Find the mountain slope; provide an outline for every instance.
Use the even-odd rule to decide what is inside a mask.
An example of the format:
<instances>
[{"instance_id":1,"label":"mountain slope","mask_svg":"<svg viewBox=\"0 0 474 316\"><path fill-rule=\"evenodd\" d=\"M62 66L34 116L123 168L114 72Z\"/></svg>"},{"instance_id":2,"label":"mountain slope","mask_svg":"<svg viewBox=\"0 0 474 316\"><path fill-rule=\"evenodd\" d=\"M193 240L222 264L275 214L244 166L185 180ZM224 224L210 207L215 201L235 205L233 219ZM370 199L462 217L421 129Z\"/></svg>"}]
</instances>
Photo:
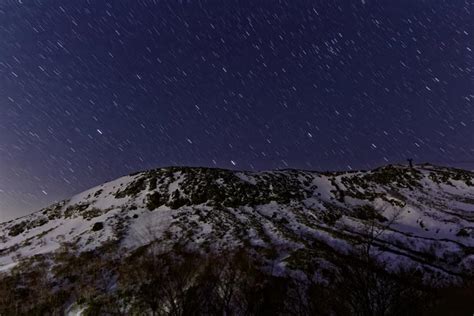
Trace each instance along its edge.
<instances>
[{"instance_id":1,"label":"mountain slope","mask_svg":"<svg viewBox=\"0 0 474 316\"><path fill-rule=\"evenodd\" d=\"M348 253L353 247L369 240L373 246L371 251L394 268L401 266L421 266L427 271L450 278L461 277L472 269L474 258L474 174L463 170L439 167L425 164L410 168L398 165L390 165L370 171L327 173L293 170L249 172L202 168L174 167L158 169L126 176L91 189L28 216L0 224L0 270L9 270L23 257L50 253L65 245L84 251L94 249L107 242L116 244L125 252L157 240L163 249L178 244L202 252L217 252L242 246L253 251L272 264L273 274L304 270L308 261L319 261L321 269L331 262L331 255Z\"/></svg>"}]
</instances>

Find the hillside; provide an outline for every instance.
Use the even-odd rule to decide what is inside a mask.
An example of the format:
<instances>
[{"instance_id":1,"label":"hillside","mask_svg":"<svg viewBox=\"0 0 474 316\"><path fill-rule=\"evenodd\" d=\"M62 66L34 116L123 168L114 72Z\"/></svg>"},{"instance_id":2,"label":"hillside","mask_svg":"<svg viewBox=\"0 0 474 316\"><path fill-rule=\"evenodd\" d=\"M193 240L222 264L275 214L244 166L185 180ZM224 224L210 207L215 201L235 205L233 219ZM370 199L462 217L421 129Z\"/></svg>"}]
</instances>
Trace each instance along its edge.
<instances>
[{"instance_id":1,"label":"hillside","mask_svg":"<svg viewBox=\"0 0 474 316\"><path fill-rule=\"evenodd\" d=\"M278 262L283 268L311 243L319 242L341 251L350 246L349 241L361 235L363 224L373 217L382 225L389 221L393 221L377 241L387 247L387 255L394 256L400 261L417 261L450 274L460 273L474 258L474 175L467 171L423 165L412 169L402 166L388 166L366 172L340 173L322 173L293 170L262 172L239 172L217 169L174 167L143 172L117 179L86 191L28 216L0 224L0 270L15 264L15 257L22 257L54 251L64 242L77 244L81 250L91 249L108 240L114 240L129 249L140 246L157 238L166 245L180 241L202 250L229 248L243 244L262 249L274 248L278 250Z\"/></svg>"},{"instance_id":2,"label":"hillside","mask_svg":"<svg viewBox=\"0 0 474 316\"><path fill-rule=\"evenodd\" d=\"M297 278L302 273L323 283L335 258L351 254L354 248L369 244L368 253L386 264L385 269L395 271L401 267L421 269L424 273L442 280L462 280L471 275L474 264L474 174L467 171L424 164L411 168L400 165L390 165L369 171L323 173L297 170L253 172L203 168L172 167L146 171L123 177L96 187L27 216L0 224L0 271L9 271L26 258L48 258L66 248L77 253L89 252L113 244L114 253L129 254L153 242L165 251L179 247L200 254L220 254L243 248L258 257L265 269L271 267L271 274L277 276L292 275Z\"/></svg>"}]
</instances>

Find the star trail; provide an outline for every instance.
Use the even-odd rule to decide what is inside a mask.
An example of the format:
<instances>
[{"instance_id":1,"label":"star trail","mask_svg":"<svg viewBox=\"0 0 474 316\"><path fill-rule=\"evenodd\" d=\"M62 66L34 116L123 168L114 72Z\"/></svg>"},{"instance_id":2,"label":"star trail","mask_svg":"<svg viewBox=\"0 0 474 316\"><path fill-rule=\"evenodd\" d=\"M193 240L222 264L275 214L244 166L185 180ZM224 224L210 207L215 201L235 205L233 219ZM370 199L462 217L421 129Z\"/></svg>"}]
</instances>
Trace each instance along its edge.
<instances>
[{"instance_id":1,"label":"star trail","mask_svg":"<svg viewBox=\"0 0 474 316\"><path fill-rule=\"evenodd\" d=\"M203 166L254 170L284 168L327 170L367 169L390 163L406 163L406 159L467 168L474 167L473 3L469 1L369 1L118 1L52 0L10 1L0 0L0 221L21 216L90 187L135 171L172 165Z\"/></svg>"}]
</instances>

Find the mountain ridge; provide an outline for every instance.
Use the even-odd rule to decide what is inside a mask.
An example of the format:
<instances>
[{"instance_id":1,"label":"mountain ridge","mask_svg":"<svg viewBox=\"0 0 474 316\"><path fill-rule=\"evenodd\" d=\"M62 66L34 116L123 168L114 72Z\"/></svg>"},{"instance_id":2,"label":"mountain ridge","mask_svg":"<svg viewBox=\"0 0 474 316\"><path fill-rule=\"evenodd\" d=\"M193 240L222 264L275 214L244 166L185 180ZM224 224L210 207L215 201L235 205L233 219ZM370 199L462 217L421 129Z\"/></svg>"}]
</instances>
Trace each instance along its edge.
<instances>
[{"instance_id":1,"label":"mountain ridge","mask_svg":"<svg viewBox=\"0 0 474 316\"><path fill-rule=\"evenodd\" d=\"M458 277L468 270L474 260L474 173L465 170L422 164L412 168L401 165L387 165L368 171L334 172L319 172L291 169L253 172L201 167L169 167L137 172L97 186L29 215L0 224L0 270L8 270L17 264L20 258L53 253L64 244L73 244L83 251L94 249L106 242L115 242L128 251L156 240L171 247L177 240L201 251L219 251L239 246L245 246L267 254L267 259L282 271L299 270L304 257L313 252L313 243L325 244L337 252L345 252L362 238L369 223L384 231L374 241L375 248L386 248L382 256L387 261L410 265L416 264L447 277ZM310 260L317 258L317 254L312 254Z\"/></svg>"}]
</instances>

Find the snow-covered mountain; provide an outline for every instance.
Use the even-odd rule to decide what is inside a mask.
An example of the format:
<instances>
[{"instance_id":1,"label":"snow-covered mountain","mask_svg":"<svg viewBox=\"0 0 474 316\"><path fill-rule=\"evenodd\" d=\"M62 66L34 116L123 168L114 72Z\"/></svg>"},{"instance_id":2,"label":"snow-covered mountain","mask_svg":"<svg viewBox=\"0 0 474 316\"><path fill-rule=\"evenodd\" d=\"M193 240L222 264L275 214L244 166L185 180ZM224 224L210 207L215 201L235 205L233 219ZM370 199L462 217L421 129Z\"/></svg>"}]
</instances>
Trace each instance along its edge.
<instances>
[{"instance_id":1,"label":"snow-covered mountain","mask_svg":"<svg viewBox=\"0 0 474 316\"><path fill-rule=\"evenodd\" d=\"M90 250L111 241L126 253L156 239L164 247L171 247L178 243L198 251L209 252L236 248L242 246L253 250L273 263L275 273L302 269L307 258L320 260L322 264L328 261L327 252L346 253L369 236L373 244L372 251L391 265L423 266L426 271L449 277L461 276L474 267L474 173L463 170L439 167L426 164L411 168L400 165L390 165L370 171L324 173L295 170L252 172L204 168L172 167L142 172L120 178L96 187L30 215L0 224L0 270L9 270L22 258L54 252L64 245L74 246L79 251Z\"/></svg>"}]
</instances>

